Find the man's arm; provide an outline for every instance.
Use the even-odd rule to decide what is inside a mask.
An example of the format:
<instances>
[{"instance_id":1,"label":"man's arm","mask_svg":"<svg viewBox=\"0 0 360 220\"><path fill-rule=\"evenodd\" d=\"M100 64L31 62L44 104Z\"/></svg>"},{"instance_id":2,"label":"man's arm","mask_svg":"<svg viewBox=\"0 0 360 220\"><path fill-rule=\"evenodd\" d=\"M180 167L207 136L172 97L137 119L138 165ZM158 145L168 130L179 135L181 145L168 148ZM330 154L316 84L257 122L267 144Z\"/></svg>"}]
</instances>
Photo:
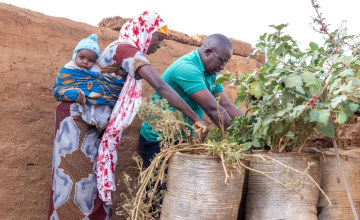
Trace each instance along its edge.
<instances>
[{"instance_id":1,"label":"man's arm","mask_svg":"<svg viewBox=\"0 0 360 220\"><path fill-rule=\"evenodd\" d=\"M224 128L226 129L231 125L230 122L230 116L222 106L218 104L214 96L210 93L208 89L203 89L201 90L196 92L190 95L190 96L194 101L200 105L200 106L213 122L218 126L220 126L220 122L218 113L218 109L220 114L223 114L223 120Z\"/></svg>"},{"instance_id":2,"label":"man's arm","mask_svg":"<svg viewBox=\"0 0 360 220\"><path fill-rule=\"evenodd\" d=\"M223 92L218 93L214 94L215 99L216 98L220 97L220 99L219 104L225 109L228 114L232 119L236 117L242 116L244 113L240 110L235 107L229 100L225 93Z\"/></svg>"}]
</instances>

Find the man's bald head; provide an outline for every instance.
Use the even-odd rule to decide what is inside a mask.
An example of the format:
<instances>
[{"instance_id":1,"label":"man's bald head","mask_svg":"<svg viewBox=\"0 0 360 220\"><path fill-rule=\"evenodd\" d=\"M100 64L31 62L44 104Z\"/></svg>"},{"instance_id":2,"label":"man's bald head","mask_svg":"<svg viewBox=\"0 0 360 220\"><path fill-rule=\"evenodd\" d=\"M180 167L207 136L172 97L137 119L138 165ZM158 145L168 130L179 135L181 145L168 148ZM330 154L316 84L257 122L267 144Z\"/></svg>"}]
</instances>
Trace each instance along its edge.
<instances>
[{"instance_id":1,"label":"man's bald head","mask_svg":"<svg viewBox=\"0 0 360 220\"><path fill-rule=\"evenodd\" d=\"M202 45L202 47L204 47L207 49L221 49L225 47L230 50L232 51L232 45L229 39L225 36L221 34L211 34L213 35L209 35L204 41Z\"/></svg>"}]
</instances>

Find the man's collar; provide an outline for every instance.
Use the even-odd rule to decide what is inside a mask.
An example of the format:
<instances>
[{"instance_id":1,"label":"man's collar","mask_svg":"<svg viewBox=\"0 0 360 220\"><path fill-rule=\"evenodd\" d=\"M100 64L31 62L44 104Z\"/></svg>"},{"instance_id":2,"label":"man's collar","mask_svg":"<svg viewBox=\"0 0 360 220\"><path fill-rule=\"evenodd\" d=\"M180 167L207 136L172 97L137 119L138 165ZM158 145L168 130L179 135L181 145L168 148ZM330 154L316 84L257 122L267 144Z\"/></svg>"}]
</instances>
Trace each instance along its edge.
<instances>
[{"instance_id":1,"label":"man's collar","mask_svg":"<svg viewBox=\"0 0 360 220\"><path fill-rule=\"evenodd\" d=\"M196 49L195 53L196 55L196 61L201 71L202 72L206 75L208 75L207 72L206 72L200 56L199 49Z\"/></svg>"}]
</instances>

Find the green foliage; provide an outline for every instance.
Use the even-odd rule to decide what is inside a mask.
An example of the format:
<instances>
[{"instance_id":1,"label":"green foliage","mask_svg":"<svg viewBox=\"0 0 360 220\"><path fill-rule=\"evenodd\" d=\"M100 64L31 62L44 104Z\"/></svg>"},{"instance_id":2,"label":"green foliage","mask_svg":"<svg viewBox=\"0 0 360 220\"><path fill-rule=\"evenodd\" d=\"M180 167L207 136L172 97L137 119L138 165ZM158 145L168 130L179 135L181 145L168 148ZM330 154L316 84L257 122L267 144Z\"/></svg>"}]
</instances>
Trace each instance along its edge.
<instances>
[{"instance_id":1,"label":"green foliage","mask_svg":"<svg viewBox=\"0 0 360 220\"><path fill-rule=\"evenodd\" d=\"M269 145L272 152L281 152L285 150L295 150L300 151L310 137L316 133L332 138L336 137L331 115L336 117L335 123L342 126L358 109L358 103L360 80L360 72L359 43L353 40L358 37L348 35L342 26L331 33L317 6L312 2L318 17L313 18L314 22L311 26L318 32L324 36L324 45L319 45L313 42L309 43L309 48L303 51L299 48L297 42L290 36L283 33L288 24L269 25L275 29L275 33L266 33L261 35L255 50L250 56L256 53L265 54L265 64L259 69L255 70L251 73L244 73L235 78L227 74L218 78L217 82L230 81L232 86L238 89L236 103L244 101L247 109L245 116L233 120L233 125L228 136L234 138L238 133L237 126L245 121L253 121L252 131L247 133L243 140L234 140L245 145L246 150L251 146L260 146ZM321 27L319 32L317 26Z\"/></svg>"},{"instance_id":2,"label":"green foliage","mask_svg":"<svg viewBox=\"0 0 360 220\"><path fill-rule=\"evenodd\" d=\"M215 127L211 127L208 135L205 142L219 143L225 140L229 143L231 143L236 146L240 146L241 151L248 150L253 145L260 147L260 143L254 142L252 133L254 125L253 126L254 121L254 117L250 116L246 116L242 117L239 117L235 119L231 120L232 124L228 131L224 135L221 128ZM220 153L228 150L229 149L222 151L214 150L214 152Z\"/></svg>"}]
</instances>

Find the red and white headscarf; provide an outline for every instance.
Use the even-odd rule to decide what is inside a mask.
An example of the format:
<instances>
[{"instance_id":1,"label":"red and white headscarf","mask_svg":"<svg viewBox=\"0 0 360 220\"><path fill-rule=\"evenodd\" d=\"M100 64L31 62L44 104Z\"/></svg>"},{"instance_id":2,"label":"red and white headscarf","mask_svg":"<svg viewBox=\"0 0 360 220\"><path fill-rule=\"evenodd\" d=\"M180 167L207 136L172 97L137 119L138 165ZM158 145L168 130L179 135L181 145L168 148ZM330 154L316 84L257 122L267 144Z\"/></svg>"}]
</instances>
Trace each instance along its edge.
<instances>
[{"instance_id":1,"label":"red and white headscarf","mask_svg":"<svg viewBox=\"0 0 360 220\"><path fill-rule=\"evenodd\" d=\"M115 168L117 161L117 145L121 138L122 131L132 122L140 107L141 103L142 84L140 80L136 80L134 70L129 72L124 85L113 110L111 116L109 123L102 138L99 148L96 168L97 180L97 184L99 196L105 204L110 205L113 203L111 193L116 190L114 180ZM153 33L158 32L168 35L167 26L156 12L150 12L146 11L136 18L130 20L124 24L120 32L120 36L118 40L110 44L101 55L106 56L109 52L110 47L119 43L128 43L138 48L141 53L145 54L148 49Z\"/></svg>"},{"instance_id":2,"label":"red and white headscarf","mask_svg":"<svg viewBox=\"0 0 360 220\"><path fill-rule=\"evenodd\" d=\"M110 47L117 43L123 42L127 42L136 47L145 55L149 46L151 39L153 33L158 32L163 33L168 36L168 32L167 25L159 15L159 14L155 12L145 11L139 17L131 19L124 24L121 29L119 39L107 46Z\"/></svg>"}]
</instances>

